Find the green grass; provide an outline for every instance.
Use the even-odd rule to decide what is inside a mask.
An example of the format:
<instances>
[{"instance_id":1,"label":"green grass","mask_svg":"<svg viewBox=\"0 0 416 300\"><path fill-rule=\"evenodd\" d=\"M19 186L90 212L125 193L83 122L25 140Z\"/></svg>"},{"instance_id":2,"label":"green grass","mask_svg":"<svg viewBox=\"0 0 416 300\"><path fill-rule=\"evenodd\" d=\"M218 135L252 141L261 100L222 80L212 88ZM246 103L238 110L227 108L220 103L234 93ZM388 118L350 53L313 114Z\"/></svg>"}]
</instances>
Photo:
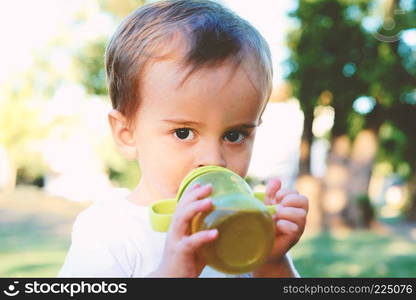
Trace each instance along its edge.
<instances>
[{"instance_id":1,"label":"green grass","mask_svg":"<svg viewBox=\"0 0 416 300\"><path fill-rule=\"evenodd\" d=\"M338 239L329 234L322 234L302 240L295 246L291 252L298 270L302 277L416 277L416 243L395 237L381 235L366 231L361 232L354 232L346 238ZM6 233L2 228L0 232L0 277L55 277L64 260L69 244L69 236L64 237L49 236L25 224Z\"/></svg>"},{"instance_id":2,"label":"green grass","mask_svg":"<svg viewBox=\"0 0 416 300\"><path fill-rule=\"evenodd\" d=\"M0 277L55 277L62 265L70 243L71 227L76 215L85 207L63 199L48 197L42 192L37 190L19 188L12 196L0 197ZM416 277L416 231L415 226L402 227L400 222L395 222L382 234L371 231L352 231L343 235L329 233L303 237L299 243L292 248L291 253L298 270L303 277Z\"/></svg>"},{"instance_id":3,"label":"green grass","mask_svg":"<svg viewBox=\"0 0 416 300\"><path fill-rule=\"evenodd\" d=\"M57 197L48 196L43 191L30 187L20 187L11 194L0 194L0 277L55 277L61 267L70 244L70 233L73 222L76 216L86 206Z\"/></svg>"},{"instance_id":4,"label":"green grass","mask_svg":"<svg viewBox=\"0 0 416 300\"><path fill-rule=\"evenodd\" d=\"M295 246L291 252L298 270L303 277L416 277L416 242L399 236L379 234L369 231L352 231L348 236L341 238L337 238L329 233L325 234L321 234L302 240Z\"/></svg>"},{"instance_id":5,"label":"green grass","mask_svg":"<svg viewBox=\"0 0 416 300\"><path fill-rule=\"evenodd\" d=\"M55 277L62 264L68 248L70 236L65 237L53 233L53 224L45 227L41 220L28 218L28 220L22 220L17 223L1 224L0 231L0 277Z\"/></svg>"}]
</instances>

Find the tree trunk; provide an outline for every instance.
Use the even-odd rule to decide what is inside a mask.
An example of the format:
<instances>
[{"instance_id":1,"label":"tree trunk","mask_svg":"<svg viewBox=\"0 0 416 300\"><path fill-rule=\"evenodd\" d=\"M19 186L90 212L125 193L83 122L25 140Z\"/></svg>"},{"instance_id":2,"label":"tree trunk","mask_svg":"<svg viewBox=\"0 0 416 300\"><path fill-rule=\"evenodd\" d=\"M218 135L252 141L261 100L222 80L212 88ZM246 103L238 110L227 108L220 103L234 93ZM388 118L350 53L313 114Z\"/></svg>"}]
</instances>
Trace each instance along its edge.
<instances>
[{"instance_id":1,"label":"tree trunk","mask_svg":"<svg viewBox=\"0 0 416 300\"><path fill-rule=\"evenodd\" d=\"M349 166L350 144L349 138L345 135L341 135L332 138L331 145L327 158L327 166L326 173L323 179L321 193L320 197L323 215L323 228L327 229L331 227L335 227L341 225L345 225L341 213L346 209L348 202L347 188L349 176Z\"/></svg>"},{"instance_id":2,"label":"tree trunk","mask_svg":"<svg viewBox=\"0 0 416 300\"><path fill-rule=\"evenodd\" d=\"M374 216L371 204L368 195L369 186L374 162L378 147L378 139L376 134L373 130L368 129L360 131L353 144L349 165L349 179L347 189L348 199L349 199L347 208L345 212L345 217L348 224L354 228L367 228L369 227Z\"/></svg>"},{"instance_id":3,"label":"tree trunk","mask_svg":"<svg viewBox=\"0 0 416 300\"><path fill-rule=\"evenodd\" d=\"M409 207L406 213L406 219L409 221L416 221L416 176L412 176L414 177L408 182L409 198L411 198L409 200L410 202Z\"/></svg>"},{"instance_id":4,"label":"tree trunk","mask_svg":"<svg viewBox=\"0 0 416 300\"><path fill-rule=\"evenodd\" d=\"M306 110L304 113L304 121L300 152L299 175L300 176L306 175L310 175L311 171L311 166L310 162L311 162L310 156L311 152L311 147L313 139L312 126L314 117L312 112Z\"/></svg>"}]
</instances>

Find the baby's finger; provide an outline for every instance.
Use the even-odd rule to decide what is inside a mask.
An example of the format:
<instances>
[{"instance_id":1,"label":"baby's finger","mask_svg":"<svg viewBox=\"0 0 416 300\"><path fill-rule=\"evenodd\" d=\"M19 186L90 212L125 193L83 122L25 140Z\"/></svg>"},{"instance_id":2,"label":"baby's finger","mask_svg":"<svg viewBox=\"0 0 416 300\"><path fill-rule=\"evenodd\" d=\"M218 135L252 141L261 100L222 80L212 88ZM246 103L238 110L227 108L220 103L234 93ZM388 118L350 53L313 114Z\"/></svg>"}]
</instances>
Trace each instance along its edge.
<instances>
[{"instance_id":1,"label":"baby's finger","mask_svg":"<svg viewBox=\"0 0 416 300\"><path fill-rule=\"evenodd\" d=\"M265 204L269 205L272 204L272 200L277 191L281 188L281 180L277 178L273 178L268 181L266 187L266 195Z\"/></svg>"},{"instance_id":2,"label":"baby's finger","mask_svg":"<svg viewBox=\"0 0 416 300\"><path fill-rule=\"evenodd\" d=\"M212 192L212 184L208 184L203 186L191 187L191 189L185 192L179 201L177 207L177 209L187 205L188 203L205 198L206 197Z\"/></svg>"},{"instance_id":3,"label":"baby's finger","mask_svg":"<svg viewBox=\"0 0 416 300\"><path fill-rule=\"evenodd\" d=\"M185 254L191 254L194 252L204 244L212 241L217 238L218 234L218 230L217 229L214 229L210 230L206 230L197 232L185 238L180 242L180 246L183 250Z\"/></svg>"},{"instance_id":4,"label":"baby's finger","mask_svg":"<svg viewBox=\"0 0 416 300\"><path fill-rule=\"evenodd\" d=\"M300 235L302 231L300 227L296 224L287 220L278 220L276 224L276 234L279 235L281 234L293 236L299 236L300 238ZM294 238L297 240L299 238Z\"/></svg>"},{"instance_id":5,"label":"baby's finger","mask_svg":"<svg viewBox=\"0 0 416 300\"><path fill-rule=\"evenodd\" d=\"M212 207L212 200L208 198L209 199L205 199L192 202L185 206L175 212L174 218L172 222L172 230L178 238L189 233L189 226L192 219L195 215L199 212L209 211Z\"/></svg>"},{"instance_id":6,"label":"baby's finger","mask_svg":"<svg viewBox=\"0 0 416 300\"><path fill-rule=\"evenodd\" d=\"M273 215L273 220L277 221L280 220L287 220L296 223L298 226L303 227L306 221L306 216L307 212L303 209L302 208L286 207L280 207L277 211L275 215Z\"/></svg>"},{"instance_id":7,"label":"baby's finger","mask_svg":"<svg viewBox=\"0 0 416 300\"><path fill-rule=\"evenodd\" d=\"M289 194L281 200L280 204L284 207L291 207L302 208L308 211L308 198L302 195L298 194Z\"/></svg>"},{"instance_id":8,"label":"baby's finger","mask_svg":"<svg viewBox=\"0 0 416 300\"><path fill-rule=\"evenodd\" d=\"M193 184L192 184L187 192L189 192L196 189L197 188L201 187L201 185L197 183Z\"/></svg>"},{"instance_id":9,"label":"baby's finger","mask_svg":"<svg viewBox=\"0 0 416 300\"><path fill-rule=\"evenodd\" d=\"M297 196L298 192L297 191L286 189L282 189L277 192L273 200L272 199L272 204L277 204L281 202L283 198L287 196L288 195L292 194L296 194Z\"/></svg>"}]
</instances>

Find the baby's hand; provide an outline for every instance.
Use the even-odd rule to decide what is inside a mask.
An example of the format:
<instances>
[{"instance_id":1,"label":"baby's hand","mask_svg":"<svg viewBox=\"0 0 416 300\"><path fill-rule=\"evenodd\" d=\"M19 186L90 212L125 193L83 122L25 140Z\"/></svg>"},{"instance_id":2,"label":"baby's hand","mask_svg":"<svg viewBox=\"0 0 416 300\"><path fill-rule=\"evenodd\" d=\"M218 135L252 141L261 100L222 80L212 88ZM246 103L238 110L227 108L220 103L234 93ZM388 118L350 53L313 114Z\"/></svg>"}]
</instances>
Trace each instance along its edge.
<instances>
[{"instance_id":1,"label":"baby's hand","mask_svg":"<svg viewBox=\"0 0 416 300\"><path fill-rule=\"evenodd\" d=\"M276 214L272 216L275 223L276 235L272 252L268 262L280 262L288 251L300 238L304 230L306 222L306 218L308 210L308 199L304 196L295 191L289 190L281 189L281 182L278 178L269 180L266 189L266 204L278 204Z\"/></svg>"},{"instance_id":2,"label":"baby's hand","mask_svg":"<svg viewBox=\"0 0 416 300\"><path fill-rule=\"evenodd\" d=\"M178 203L168 232L162 260L160 266L152 275L166 277L198 277L205 265L205 263L196 255L196 251L204 244L213 241L218 235L217 229L211 230L200 231L193 234L190 233L190 224L193 217L199 212L209 211L212 207L212 203L210 199L203 199L212 193L212 185L201 186L197 184L189 189Z\"/></svg>"}]
</instances>

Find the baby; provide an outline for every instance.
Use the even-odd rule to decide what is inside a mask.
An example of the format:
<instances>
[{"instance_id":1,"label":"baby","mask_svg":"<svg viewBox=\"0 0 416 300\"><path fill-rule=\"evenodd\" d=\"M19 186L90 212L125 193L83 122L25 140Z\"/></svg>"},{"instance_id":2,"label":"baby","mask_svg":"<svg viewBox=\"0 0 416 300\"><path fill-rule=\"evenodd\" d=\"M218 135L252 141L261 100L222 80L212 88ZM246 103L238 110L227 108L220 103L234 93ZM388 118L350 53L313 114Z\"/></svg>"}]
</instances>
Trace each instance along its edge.
<instances>
[{"instance_id":1,"label":"baby","mask_svg":"<svg viewBox=\"0 0 416 300\"><path fill-rule=\"evenodd\" d=\"M270 51L264 39L250 24L216 2L206 1L183 0L157 2L143 6L128 16L122 23L109 43L106 54L106 64L110 96L114 110L109 113L109 121L116 144L127 158L137 160L141 170L141 177L137 187L128 196L95 203L79 215L73 227L72 243L59 277L222 277L227 276L208 267L196 253L203 244L213 242L219 235L215 229L190 234L190 222L197 213L213 209L209 197L213 186L196 186L184 195L178 204L168 233L155 232L150 228L148 206L157 200L175 197L182 179L192 170L201 166L212 165L225 167L245 178L248 169L257 127L261 124L261 117L271 92L272 84L272 68ZM294 191L280 189L282 184L277 178L268 182L266 189L266 203L279 205L278 211L273 217L276 228L274 248L266 263L251 273L242 276L265 277L286 277L299 276L286 252L299 240L304 229L308 207L308 199Z\"/></svg>"}]
</instances>

